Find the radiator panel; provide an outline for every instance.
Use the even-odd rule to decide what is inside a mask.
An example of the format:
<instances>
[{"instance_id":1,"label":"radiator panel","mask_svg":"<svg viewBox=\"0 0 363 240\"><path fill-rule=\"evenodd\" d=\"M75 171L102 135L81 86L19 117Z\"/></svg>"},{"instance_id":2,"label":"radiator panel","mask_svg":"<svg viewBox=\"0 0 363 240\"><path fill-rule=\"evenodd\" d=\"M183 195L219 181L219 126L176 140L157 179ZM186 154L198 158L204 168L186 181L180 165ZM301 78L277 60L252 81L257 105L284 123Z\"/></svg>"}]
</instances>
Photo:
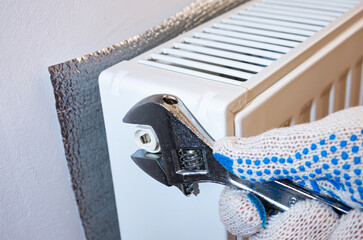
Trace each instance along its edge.
<instances>
[{"instance_id":1,"label":"radiator panel","mask_svg":"<svg viewBox=\"0 0 363 240\"><path fill-rule=\"evenodd\" d=\"M198 27L193 30L163 44L157 48L153 49L134 59L145 65L175 72L178 74L189 75L244 87L248 89L248 100L252 99L279 80L314 54L319 49L338 36L343 31L362 17L363 5L360 1L337 1L333 3L324 1L320 1L312 7L310 1L302 0L292 4L274 0L255 0ZM211 56L249 65L257 65L261 69L252 71L247 67L239 68L236 72L228 66L204 61L202 58L186 56L191 53L196 53L207 57ZM179 55L169 53L174 50L179 50ZM164 55L164 61L160 60L160 55ZM332 5L340 10L333 10ZM302 3L306 7L298 7ZM256 14L259 16L250 16Z\"/></svg>"},{"instance_id":2,"label":"radiator panel","mask_svg":"<svg viewBox=\"0 0 363 240\"><path fill-rule=\"evenodd\" d=\"M312 7L314 0L294 0L287 2L279 0L254 0L153 49L129 61L118 64L103 72L100 77L100 87L121 231L123 239L186 239L223 238L226 234L218 221L217 210L217 199L222 186L201 183L201 196L186 198L176 189L168 189L147 176L130 160L130 156L137 148L132 139L133 126L120 123L123 115L139 100L152 94L165 93L177 95L184 102L209 133L216 139L229 135L252 136L275 127L290 126L319 119L333 112L358 103L363 104L362 63L362 28L363 4L353 0L321 0ZM185 232L180 233L180 226L192 229L205 219L209 221L196 230L192 236ZM154 226L154 233L149 229L145 232L138 231L137 224ZM208 232L208 236L201 234L202 229ZM173 212L173 221L167 218ZM267 27L267 18L272 24ZM124 193L132 193L125 198ZM139 200L147 197L148 201Z\"/></svg>"}]
</instances>

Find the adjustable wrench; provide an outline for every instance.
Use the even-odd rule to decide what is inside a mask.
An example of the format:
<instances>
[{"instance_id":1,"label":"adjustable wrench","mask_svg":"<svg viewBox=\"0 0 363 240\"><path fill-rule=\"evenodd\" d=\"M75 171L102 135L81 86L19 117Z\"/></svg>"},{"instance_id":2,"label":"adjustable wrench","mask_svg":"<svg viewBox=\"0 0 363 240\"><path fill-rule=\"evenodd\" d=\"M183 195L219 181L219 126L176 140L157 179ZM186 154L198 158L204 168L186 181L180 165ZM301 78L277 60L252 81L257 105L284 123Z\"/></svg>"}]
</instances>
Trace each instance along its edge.
<instances>
[{"instance_id":1,"label":"adjustable wrench","mask_svg":"<svg viewBox=\"0 0 363 240\"><path fill-rule=\"evenodd\" d=\"M136 124L149 130L139 131L136 137L140 138L139 145L141 149L137 150L131 157L138 166L149 175L158 181L168 186L176 186L187 196L196 191L197 183L210 182L221 184L239 189L246 190L256 195L264 205L267 210L273 210L284 211L289 209L292 205L298 201L308 199L312 199L321 201L330 206L340 214L347 213L351 208L334 199L311 192L287 180L280 180L262 183L255 183L244 180L236 176L223 167L213 156L213 150L214 140L201 125L182 102L180 99L175 96L166 94L159 94L150 96L142 100L129 110L123 120L124 123Z\"/></svg>"}]
</instances>

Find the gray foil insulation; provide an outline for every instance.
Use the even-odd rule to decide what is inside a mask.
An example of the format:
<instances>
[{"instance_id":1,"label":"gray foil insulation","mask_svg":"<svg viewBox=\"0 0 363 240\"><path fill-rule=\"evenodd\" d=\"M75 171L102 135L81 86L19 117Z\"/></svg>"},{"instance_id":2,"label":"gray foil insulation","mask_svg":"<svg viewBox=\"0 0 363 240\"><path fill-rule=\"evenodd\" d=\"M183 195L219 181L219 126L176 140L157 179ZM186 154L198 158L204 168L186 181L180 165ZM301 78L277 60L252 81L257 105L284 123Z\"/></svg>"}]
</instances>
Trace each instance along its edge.
<instances>
[{"instance_id":1,"label":"gray foil insulation","mask_svg":"<svg viewBox=\"0 0 363 240\"><path fill-rule=\"evenodd\" d=\"M124 60L128 60L164 42L247 1L245 0L197 0L167 20L142 34L109 47L75 59L49 67L50 76L54 91L58 118L60 123L66 157L71 175L72 183L85 233L87 239L120 239L119 229L109 158L98 84L98 76L105 69Z\"/></svg>"}]
</instances>

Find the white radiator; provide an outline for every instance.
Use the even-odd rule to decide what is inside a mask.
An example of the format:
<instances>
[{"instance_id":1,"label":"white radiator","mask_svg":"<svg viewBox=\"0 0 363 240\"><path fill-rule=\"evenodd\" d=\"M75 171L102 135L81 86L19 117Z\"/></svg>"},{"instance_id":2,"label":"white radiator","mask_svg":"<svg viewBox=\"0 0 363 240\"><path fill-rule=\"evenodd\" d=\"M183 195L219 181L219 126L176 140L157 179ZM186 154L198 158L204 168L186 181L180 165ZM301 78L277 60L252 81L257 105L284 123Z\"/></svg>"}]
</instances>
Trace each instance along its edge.
<instances>
[{"instance_id":1,"label":"white radiator","mask_svg":"<svg viewBox=\"0 0 363 240\"><path fill-rule=\"evenodd\" d=\"M122 118L133 105L144 97L159 93L166 93L178 96L192 112L214 139L218 139L227 135L252 136L273 128L313 121L343 108L363 104L362 62L363 58L363 3L357 0L258 0L249 2L127 62L120 63L102 72L99 79L102 102L121 234L122 240L167 239L226 239L226 233L218 217L218 198L222 187L215 184L200 184L200 195L186 198L177 188L168 188L148 176L132 162L130 155L138 149L133 140L133 126L122 123Z\"/></svg>"}]
</instances>

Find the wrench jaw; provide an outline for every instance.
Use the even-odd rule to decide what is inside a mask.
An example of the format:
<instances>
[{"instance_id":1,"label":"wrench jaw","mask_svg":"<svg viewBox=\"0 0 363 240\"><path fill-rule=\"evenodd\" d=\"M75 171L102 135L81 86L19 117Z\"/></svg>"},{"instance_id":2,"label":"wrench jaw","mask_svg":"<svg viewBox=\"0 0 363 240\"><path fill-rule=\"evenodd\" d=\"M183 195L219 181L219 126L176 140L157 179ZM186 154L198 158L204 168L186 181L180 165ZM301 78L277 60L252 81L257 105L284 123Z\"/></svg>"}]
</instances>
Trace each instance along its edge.
<instances>
[{"instance_id":1,"label":"wrench jaw","mask_svg":"<svg viewBox=\"0 0 363 240\"><path fill-rule=\"evenodd\" d=\"M153 178L163 184L167 186L176 186L182 191L184 195L188 196L193 193L196 188L198 180L193 181L193 179L187 176L183 176L187 172L179 171L177 172L185 178L180 182L177 180L181 180L179 178L167 177L165 170L163 166L164 164L163 159L161 154L149 153L142 149L138 149L131 157L136 164L146 173Z\"/></svg>"},{"instance_id":2,"label":"wrench jaw","mask_svg":"<svg viewBox=\"0 0 363 240\"><path fill-rule=\"evenodd\" d=\"M172 186L168 181L165 171L162 166L163 164L162 158L161 154L157 154L149 153L143 149L138 149L131 157L137 166L138 166L146 173L153 178L163 184L167 186Z\"/></svg>"}]
</instances>

